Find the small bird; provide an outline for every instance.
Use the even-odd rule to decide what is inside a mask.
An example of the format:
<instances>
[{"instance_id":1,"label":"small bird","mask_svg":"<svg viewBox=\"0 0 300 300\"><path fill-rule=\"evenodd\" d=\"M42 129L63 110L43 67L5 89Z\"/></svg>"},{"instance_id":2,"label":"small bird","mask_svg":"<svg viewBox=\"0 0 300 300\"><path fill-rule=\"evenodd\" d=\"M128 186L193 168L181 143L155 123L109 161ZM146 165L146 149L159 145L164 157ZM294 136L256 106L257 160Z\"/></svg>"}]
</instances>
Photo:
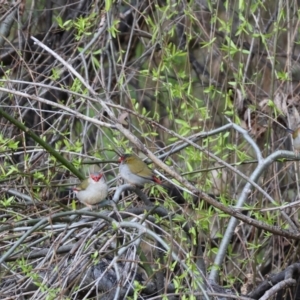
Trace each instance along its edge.
<instances>
[{"instance_id":1,"label":"small bird","mask_svg":"<svg viewBox=\"0 0 300 300\"><path fill-rule=\"evenodd\" d=\"M291 133L292 133L293 141L294 150L299 151L300 149L300 127L297 127L297 128L293 130L288 128L287 129L288 132Z\"/></svg>"},{"instance_id":2,"label":"small bird","mask_svg":"<svg viewBox=\"0 0 300 300\"><path fill-rule=\"evenodd\" d=\"M151 169L147 166L147 164L134 154L123 154L119 159L119 169L121 177L130 184L138 186L143 186L144 184L154 182L158 184L162 184L161 180L155 176L155 175Z\"/></svg>"},{"instance_id":3,"label":"small bird","mask_svg":"<svg viewBox=\"0 0 300 300\"><path fill-rule=\"evenodd\" d=\"M92 208L92 205L96 204L102 201L107 197L108 193L108 187L106 183L102 173L94 173L84 180L77 186L72 189L75 194L80 202L91 208Z\"/></svg>"}]
</instances>

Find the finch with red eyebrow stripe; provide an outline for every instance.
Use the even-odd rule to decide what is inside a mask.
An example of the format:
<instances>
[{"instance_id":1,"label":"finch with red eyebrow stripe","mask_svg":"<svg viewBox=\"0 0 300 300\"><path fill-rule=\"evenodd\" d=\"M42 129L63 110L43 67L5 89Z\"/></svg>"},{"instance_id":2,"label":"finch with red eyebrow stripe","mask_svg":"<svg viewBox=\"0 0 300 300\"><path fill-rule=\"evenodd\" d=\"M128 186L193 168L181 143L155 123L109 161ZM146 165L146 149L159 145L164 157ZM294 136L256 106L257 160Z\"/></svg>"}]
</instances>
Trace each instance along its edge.
<instances>
[{"instance_id":1,"label":"finch with red eyebrow stripe","mask_svg":"<svg viewBox=\"0 0 300 300\"><path fill-rule=\"evenodd\" d=\"M72 189L75 194L80 202L91 208L93 204L94 205L102 201L107 198L108 192L108 187L102 173L94 173L84 180L77 186Z\"/></svg>"},{"instance_id":2,"label":"finch with red eyebrow stripe","mask_svg":"<svg viewBox=\"0 0 300 300\"><path fill-rule=\"evenodd\" d=\"M156 177L152 170L147 166L147 164L134 154L123 154L119 159L119 164L120 162L119 168L120 174L123 179L130 184L138 186L143 186L144 184L153 182L158 184L162 183L160 179Z\"/></svg>"}]
</instances>

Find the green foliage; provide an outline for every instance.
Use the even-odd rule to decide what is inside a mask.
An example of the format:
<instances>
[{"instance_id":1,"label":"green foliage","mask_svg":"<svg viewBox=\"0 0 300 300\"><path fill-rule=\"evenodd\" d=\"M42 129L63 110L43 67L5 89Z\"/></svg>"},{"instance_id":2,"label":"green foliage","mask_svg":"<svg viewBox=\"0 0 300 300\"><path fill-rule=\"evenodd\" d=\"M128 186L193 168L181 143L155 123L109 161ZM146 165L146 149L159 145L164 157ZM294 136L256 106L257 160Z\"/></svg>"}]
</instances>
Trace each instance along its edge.
<instances>
[{"instance_id":1,"label":"green foliage","mask_svg":"<svg viewBox=\"0 0 300 300\"><path fill-rule=\"evenodd\" d=\"M143 289L145 287L138 282L139 281L134 281L134 293L133 297L128 297L128 299L136 300L139 299L140 293Z\"/></svg>"},{"instance_id":2,"label":"green foliage","mask_svg":"<svg viewBox=\"0 0 300 300\"><path fill-rule=\"evenodd\" d=\"M120 22L119 20L114 20L113 23L112 23L110 28L108 28L108 30L114 39L115 38L116 38L117 33L119 32L118 29L117 29Z\"/></svg>"},{"instance_id":3,"label":"green foliage","mask_svg":"<svg viewBox=\"0 0 300 300\"><path fill-rule=\"evenodd\" d=\"M26 262L24 258L23 258L19 260L18 261L18 267L21 269L25 276L31 278L34 284L39 287L40 291L48 293L45 299L50 300L52 300L57 299L58 295L60 293L60 289L48 287L46 283L43 283L41 278L39 274L34 270L33 271L32 265Z\"/></svg>"},{"instance_id":4,"label":"green foliage","mask_svg":"<svg viewBox=\"0 0 300 300\"><path fill-rule=\"evenodd\" d=\"M59 79L60 77L60 70L56 68L54 68L50 71L52 72L51 79L51 80L55 81Z\"/></svg>"},{"instance_id":5,"label":"green foliage","mask_svg":"<svg viewBox=\"0 0 300 300\"><path fill-rule=\"evenodd\" d=\"M14 198L12 195L11 197L5 198L2 200L0 200L0 204L4 206L2 207L7 207L11 206L12 202L13 204Z\"/></svg>"},{"instance_id":6,"label":"green foliage","mask_svg":"<svg viewBox=\"0 0 300 300\"><path fill-rule=\"evenodd\" d=\"M82 37L87 37L93 34L92 33L91 31L94 26L94 24L96 17L96 13L91 13L90 15L85 17L81 16L80 16L75 20L68 20L64 22L60 16L56 17L56 21L59 27L65 30L69 30L73 28L77 29L76 30L75 38L78 42Z\"/></svg>"},{"instance_id":7,"label":"green foliage","mask_svg":"<svg viewBox=\"0 0 300 300\"><path fill-rule=\"evenodd\" d=\"M3 152L11 150L16 150L18 147L19 143L20 142L13 139L5 138L1 133L0 136L0 152Z\"/></svg>"},{"instance_id":8,"label":"green foliage","mask_svg":"<svg viewBox=\"0 0 300 300\"><path fill-rule=\"evenodd\" d=\"M50 40L51 49L84 77L84 83L72 73L71 69L56 59L48 59L46 49L24 54L14 41L9 41L18 59L8 65L1 61L2 76L4 80L0 82L3 109L26 127L21 129L12 121L2 121L4 131L0 133L0 178L4 188L16 190L21 196L2 195L0 201L2 207L9 208L5 221L12 225L21 218L27 221L51 216L58 211L75 210L82 207L56 192L57 186L61 190L75 181L74 174L79 177L98 169L104 172L111 188L110 198L119 184L117 158L117 152L139 152L145 146L158 156L165 153L164 162L193 186L228 207L234 206L243 193L246 181L237 174L236 169L251 178L257 165L256 154L246 138L250 136L266 157L268 151L283 150L286 139L275 126L290 119L286 112L295 98L298 79L294 77L298 67L294 54L299 52L296 36L300 29L294 20L300 13L293 6L265 1L222 1L186 2L176 1L154 2L147 7L111 0L92 5L73 19L65 20L67 13L55 7L56 23L73 43L59 45L59 34L49 31L43 42ZM199 290L196 278L199 274L192 251L199 245L199 239L204 244L207 269L211 268L231 216L207 204L200 196L183 192L184 205L178 205L161 186L147 185L143 191L169 214L165 216L158 215L141 220L131 212L142 205L132 193L122 195L119 207L124 210L131 209L130 221L147 224L149 230L155 227L160 236L182 261L175 261L170 252L151 244L151 250L159 248L163 256L143 259L142 266L148 265L147 275L151 281L158 271L167 274L166 283L173 283L181 299L195 299L191 291ZM264 223L290 230L290 226L278 211L264 211L260 208L283 204L278 199L284 199L289 204L296 197L289 188L281 188L298 182L298 170L291 167L291 163L283 158L264 170L257 180L258 184L276 200L271 204L251 186L243 209L249 212L247 216ZM227 257L222 266L215 266L229 286L236 284L240 275L272 268L264 265L264 254L273 236L261 229L251 234L247 224L239 224L226 251ZM115 255L135 241L137 231L142 237L145 233L140 229L128 230L109 222L99 229L112 243L88 253L93 264L97 264L106 254ZM58 297L58 291L43 284L30 263L22 261L20 269L39 285L40 290L47 293L49 300ZM249 132L238 132L233 128L211 133L229 122L240 125ZM143 286L135 281L133 300L142 297ZM83 253L96 244L91 234L82 247ZM131 141L121 134L120 123L132 134ZM262 129L254 116L267 118L266 127ZM117 119L125 112L129 113L124 124ZM166 172L160 170L174 183L182 185ZM60 231L46 229L57 239ZM260 107L261 99L268 103L265 111ZM46 90L51 102L43 102ZM30 18L37 25L42 20L35 19L33 14ZM107 233L112 229L116 231L114 238ZM129 217L120 213L117 217L124 220ZM139 257L134 257L131 264L138 263ZM87 222L79 225L85 228L91 225ZM14 243L15 237L8 236L10 243ZM61 86L70 93L60 93ZM26 205L33 198L35 206ZM232 258L238 266L231 267ZM132 23L125 24L128 16ZM189 226L189 232L185 231L184 225ZM78 235L83 228L77 227ZM195 143L190 146L185 140Z\"/></svg>"}]
</instances>

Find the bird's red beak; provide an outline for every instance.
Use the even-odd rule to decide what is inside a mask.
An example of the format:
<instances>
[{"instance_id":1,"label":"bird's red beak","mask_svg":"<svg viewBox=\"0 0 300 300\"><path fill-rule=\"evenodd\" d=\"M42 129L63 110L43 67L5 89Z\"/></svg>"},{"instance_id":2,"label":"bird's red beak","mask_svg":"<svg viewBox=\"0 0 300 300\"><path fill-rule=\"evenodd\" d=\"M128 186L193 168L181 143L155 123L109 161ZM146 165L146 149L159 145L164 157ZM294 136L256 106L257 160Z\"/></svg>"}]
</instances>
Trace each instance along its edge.
<instances>
[{"instance_id":1,"label":"bird's red beak","mask_svg":"<svg viewBox=\"0 0 300 300\"><path fill-rule=\"evenodd\" d=\"M125 158L121 156L120 158L119 156L119 160L118 160L120 164L124 159Z\"/></svg>"},{"instance_id":2,"label":"bird's red beak","mask_svg":"<svg viewBox=\"0 0 300 300\"><path fill-rule=\"evenodd\" d=\"M97 174L92 174L91 177L94 181L98 182L102 177L103 175L99 173Z\"/></svg>"}]
</instances>

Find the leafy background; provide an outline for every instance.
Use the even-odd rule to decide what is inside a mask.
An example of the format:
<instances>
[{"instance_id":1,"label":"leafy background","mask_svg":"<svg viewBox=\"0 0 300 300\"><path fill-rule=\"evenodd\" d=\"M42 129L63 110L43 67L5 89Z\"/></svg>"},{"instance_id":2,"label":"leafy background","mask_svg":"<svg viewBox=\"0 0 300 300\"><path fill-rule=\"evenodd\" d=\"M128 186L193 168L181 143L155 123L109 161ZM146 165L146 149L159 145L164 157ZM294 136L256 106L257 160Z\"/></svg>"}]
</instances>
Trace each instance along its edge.
<instances>
[{"instance_id":1,"label":"leafy background","mask_svg":"<svg viewBox=\"0 0 300 300\"><path fill-rule=\"evenodd\" d=\"M296 298L297 289L289 287L297 282L297 275L291 276L287 268L298 268L298 227L299 177L298 153L293 153L293 141L285 128L295 129L299 124L299 1L109 1L3 1L0 12L0 104L1 126L0 137L1 223L1 293L4 299L17 299L21 296L34 299L135 299L195 299L217 297L216 293L246 295L254 300L260 298L271 286L260 286L267 274L278 274L273 285L285 279L286 288L273 289L267 296L271 299ZM158 186L147 186L143 191L123 185L118 175L118 155L123 152L136 152L163 175L169 183L179 185L184 189L170 191ZM91 212L83 208L67 190L95 170L102 170L111 189L108 201ZM114 198L118 207L109 205Z\"/></svg>"}]
</instances>

